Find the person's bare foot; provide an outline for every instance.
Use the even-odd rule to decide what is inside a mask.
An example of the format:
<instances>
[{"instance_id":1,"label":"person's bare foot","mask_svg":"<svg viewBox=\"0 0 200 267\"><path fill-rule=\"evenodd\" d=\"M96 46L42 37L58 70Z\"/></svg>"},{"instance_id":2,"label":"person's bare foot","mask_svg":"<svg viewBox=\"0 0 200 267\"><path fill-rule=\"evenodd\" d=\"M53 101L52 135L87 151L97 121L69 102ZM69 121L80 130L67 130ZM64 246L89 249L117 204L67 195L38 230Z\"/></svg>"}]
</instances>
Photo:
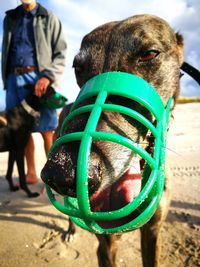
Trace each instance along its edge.
<instances>
[{"instance_id":1,"label":"person's bare foot","mask_svg":"<svg viewBox=\"0 0 200 267\"><path fill-rule=\"evenodd\" d=\"M36 174L27 174L26 176L26 180L27 184L34 184L38 183L39 178L38 178Z\"/></svg>"}]
</instances>

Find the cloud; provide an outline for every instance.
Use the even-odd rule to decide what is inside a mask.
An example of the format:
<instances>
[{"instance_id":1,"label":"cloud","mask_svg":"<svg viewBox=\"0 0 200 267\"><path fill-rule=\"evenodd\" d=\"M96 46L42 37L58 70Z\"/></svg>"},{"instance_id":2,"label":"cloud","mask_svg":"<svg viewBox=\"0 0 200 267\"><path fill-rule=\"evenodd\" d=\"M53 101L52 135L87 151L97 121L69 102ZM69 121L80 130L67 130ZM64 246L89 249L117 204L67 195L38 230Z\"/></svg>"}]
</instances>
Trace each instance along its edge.
<instances>
[{"instance_id":1,"label":"cloud","mask_svg":"<svg viewBox=\"0 0 200 267\"><path fill-rule=\"evenodd\" d=\"M4 12L9 9L15 8L17 3L17 1L15 0L8 0L4 1L1 1L1 10L0 15L3 16L4 16ZM18 2L19 4L19 1Z\"/></svg>"},{"instance_id":2,"label":"cloud","mask_svg":"<svg viewBox=\"0 0 200 267\"><path fill-rule=\"evenodd\" d=\"M199 50L200 44L200 22L199 18L200 12L200 1L198 0L189 0L191 1L187 1L187 7L186 12L182 13L178 16L174 18L173 23L176 29L180 31L180 33L182 33L184 37L184 47L185 61L189 63L198 69L200 69L200 48ZM194 81L187 75L183 75L185 76L181 79L181 94L185 96L196 95L200 95L200 88L198 84Z\"/></svg>"},{"instance_id":3,"label":"cloud","mask_svg":"<svg viewBox=\"0 0 200 267\"><path fill-rule=\"evenodd\" d=\"M199 50L200 44L200 37L199 39L200 33L200 22L199 18L200 12L200 1L192 0L190 2L189 8L188 6L187 11L176 18L175 18L173 22L177 29L179 29L182 34L183 34L185 42L185 56L186 60L195 66L195 67L200 68L200 61L198 60L200 57L200 48Z\"/></svg>"},{"instance_id":4,"label":"cloud","mask_svg":"<svg viewBox=\"0 0 200 267\"><path fill-rule=\"evenodd\" d=\"M112 20L120 20L136 14L149 13L159 16L168 21L171 26L177 31L179 31L184 35L185 43L185 60L196 67L200 69L200 37L200 25L199 21L200 7L200 0L145 0L141 1L135 0L81 0L37 0L42 4L56 14L62 22L65 35L68 45L67 62L67 66L61 81L61 86L58 90L65 95L72 101L75 99L79 89L76 83L72 66L73 59L79 49L82 37L99 25ZM182 92L190 94L200 94L199 87L186 76L181 80ZM4 11L10 8L14 8L16 5L16 0L9 0L5 1L2 1L1 6L0 21L4 15Z\"/></svg>"},{"instance_id":5,"label":"cloud","mask_svg":"<svg viewBox=\"0 0 200 267\"><path fill-rule=\"evenodd\" d=\"M200 0L194 0L189 1L183 0L147 0L143 1L129 0L112 0L108 1L96 0L74 1L69 0L65 1L59 0L51 0L50 2L54 10L61 18L64 23L64 27L68 36L69 51L68 56L69 64L71 64L74 56L78 50L82 37L97 26L106 22L114 20L120 20L136 14L149 13L160 16L169 22L169 23L176 31L180 31L184 36L185 42L185 60L199 69L200 65L199 61L200 55L200 25L199 21L200 7ZM185 76L181 81L182 91L185 94L200 94L200 91L197 85L189 77L185 80ZM67 75L69 75L73 81L70 87L73 93L73 86L75 81L73 71L70 65L67 66ZM68 20L64 19L68 15ZM77 86L76 88L74 92L77 92ZM191 91L191 85L193 89ZM73 96L76 95L72 93Z\"/></svg>"}]
</instances>

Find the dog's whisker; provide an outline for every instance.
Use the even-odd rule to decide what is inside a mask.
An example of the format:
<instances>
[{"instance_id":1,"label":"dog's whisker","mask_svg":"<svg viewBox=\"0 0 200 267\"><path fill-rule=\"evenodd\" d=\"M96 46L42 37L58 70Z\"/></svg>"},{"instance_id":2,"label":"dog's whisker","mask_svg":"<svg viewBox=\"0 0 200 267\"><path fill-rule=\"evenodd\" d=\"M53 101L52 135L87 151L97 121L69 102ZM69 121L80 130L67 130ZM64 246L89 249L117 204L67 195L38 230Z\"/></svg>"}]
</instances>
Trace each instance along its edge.
<instances>
[{"instance_id":1,"label":"dog's whisker","mask_svg":"<svg viewBox=\"0 0 200 267\"><path fill-rule=\"evenodd\" d=\"M162 147L171 152L177 155L178 156L183 156L181 154L175 151L175 150L165 146L162 146Z\"/></svg>"},{"instance_id":2,"label":"dog's whisker","mask_svg":"<svg viewBox=\"0 0 200 267\"><path fill-rule=\"evenodd\" d=\"M166 146L161 145L163 146L162 147L169 151L174 153L175 154L179 156L181 156L181 154L177 152L173 149ZM147 142L141 142L137 144L144 145L149 145L149 143Z\"/></svg>"}]
</instances>

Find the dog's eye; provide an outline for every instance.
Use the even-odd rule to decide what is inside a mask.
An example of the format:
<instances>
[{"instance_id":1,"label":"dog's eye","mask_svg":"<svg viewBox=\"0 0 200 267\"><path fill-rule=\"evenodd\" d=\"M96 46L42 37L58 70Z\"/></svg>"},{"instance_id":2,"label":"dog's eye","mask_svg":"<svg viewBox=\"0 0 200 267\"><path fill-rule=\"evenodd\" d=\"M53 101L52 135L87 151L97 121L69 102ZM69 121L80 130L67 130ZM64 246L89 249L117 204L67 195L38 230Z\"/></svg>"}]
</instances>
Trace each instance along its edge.
<instances>
[{"instance_id":1,"label":"dog's eye","mask_svg":"<svg viewBox=\"0 0 200 267\"><path fill-rule=\"evenodd\" d=\"M139 59L139 62L146 62L151 60L157 57L160 53L158 50L152 50L154 49L150 50L149 50L142 54Z\"/></svg>"}]
</instances>

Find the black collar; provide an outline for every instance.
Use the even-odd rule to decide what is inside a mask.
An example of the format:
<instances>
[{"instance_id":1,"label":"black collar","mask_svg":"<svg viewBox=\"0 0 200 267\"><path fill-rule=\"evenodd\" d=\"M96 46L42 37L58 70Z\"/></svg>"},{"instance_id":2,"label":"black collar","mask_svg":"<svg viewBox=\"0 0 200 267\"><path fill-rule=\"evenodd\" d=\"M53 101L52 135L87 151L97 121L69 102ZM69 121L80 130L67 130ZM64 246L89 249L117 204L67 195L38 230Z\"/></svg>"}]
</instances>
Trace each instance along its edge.
<instances>
[{"instance_id":1,"label":"black collar","mask_svg":"<svg viewBox=\"0 0 200 267\"><path fill-rule=\"evenodd\" d=\"M184 62L181 67L181 71L182 70L192 77L200 86L200 71L192 66L186 62Z\"/></svg>"}]
</instances>

